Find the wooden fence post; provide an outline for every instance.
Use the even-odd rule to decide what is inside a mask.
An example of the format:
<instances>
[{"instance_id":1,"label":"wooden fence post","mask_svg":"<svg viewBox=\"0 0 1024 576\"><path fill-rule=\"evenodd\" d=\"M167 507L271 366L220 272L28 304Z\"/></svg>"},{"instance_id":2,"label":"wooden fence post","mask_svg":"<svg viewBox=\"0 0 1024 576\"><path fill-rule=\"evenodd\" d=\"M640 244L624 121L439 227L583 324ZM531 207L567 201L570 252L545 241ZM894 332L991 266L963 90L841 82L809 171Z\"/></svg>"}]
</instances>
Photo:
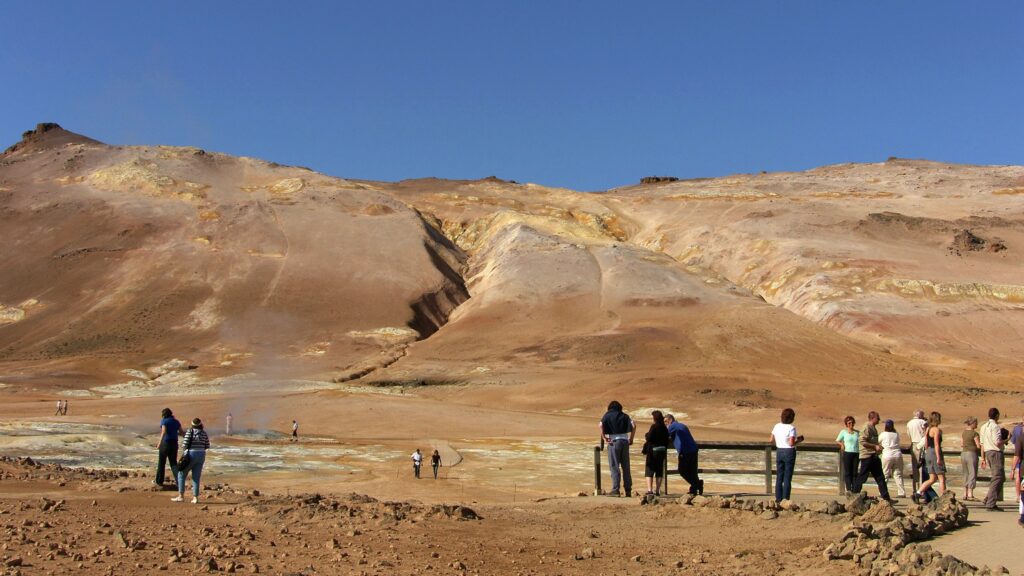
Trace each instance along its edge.
<instances>
[{"instance_id":1,"label":"wooden fence post","mask_svg":"<svg viewBox=\"0 0 1024 576\"><path fill-rule=\"evenodd\" d=\"M666 450L666 455L664 459L663 466L663 479L664 493L667 497L668 493L668 455L670 451Z\"/></svg>"},{"instance_id":2,"label":"wooden fence post","mask_svg":"<svg viewBox=\"0 0 1024 576\"><path fill-rule=\"evenodd\" d=\"M846 492L845 477L846 473L844 463L844 450L839 448L838 455L838 492L840 496L844 495Z\"/></svg>"},{"instance_id":3,"label":"wooden fence post","mask_svg":"<svg viewBox=\"0 0 1024 576\"><path fill-rule=\"evenodd\" d=\"M595 495L602 495L601 482L601 448L598 446L594 446L594 471L595 491Z\"/></svg>"},{"instance_id":4,"label":"wooden fence post","mask_svg":"<svg viewBox=\"0 0 1024 576\"><path fill-rule=\"evenodd\" d=\"M773 494L772 475L772 449L770 445L765 447L764 453L765 473L765 493L769 495Z\"/></svg>"}]
</instances>

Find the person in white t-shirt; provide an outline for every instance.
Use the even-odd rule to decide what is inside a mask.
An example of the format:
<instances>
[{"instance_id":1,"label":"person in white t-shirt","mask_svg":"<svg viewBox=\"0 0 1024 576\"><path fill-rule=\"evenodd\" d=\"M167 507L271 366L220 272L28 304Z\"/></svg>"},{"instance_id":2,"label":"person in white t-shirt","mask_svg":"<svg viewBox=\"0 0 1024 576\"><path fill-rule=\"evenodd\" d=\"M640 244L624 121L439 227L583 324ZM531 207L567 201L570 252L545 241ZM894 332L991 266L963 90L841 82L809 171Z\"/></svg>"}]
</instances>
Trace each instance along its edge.
<instances>
[{"instance_id":1,"label":"person in white t-shirt","mask_svg":"<svg viewBox=\"0 0 1024 576\"><path fill-rule=\"evenodd\" d=\"M775 488L775 498L777 502L790 499L793 473L795 468L796 450L796 445L803 441L804 437L798 434L793 423L795 419L795 411L789 407L781 411L780 422L775 425L772 431L771 439L776 449L776 468L777 472Z\"/></svg>"},{"instance_id":2,"label":"person in white t-shirt","mask_svg":"<svg viewBox=\"0 0 1024 576\"><path fill-rule=\"evenodd\" d=\"M414 469L414 474L416 479L420 479L420 472L422 464L423 456L420 450L418 447L411 456L412 461Z\"/></svg>"},{"instance_id":3,"label":"person in white t-shirt","mask_svg":"<svg viewBox=\"0 0 1024 576\"><path fill-rule=\"evenodd\" d=\"M879 434L879 443L882 447L881 461L884 475L887 481L891 479L895 482L899 497L906 497L903 475L903 460L899 435L895 430L893 420L889 419L884 422L884 431Z\"/></svg>"}]
</instances>

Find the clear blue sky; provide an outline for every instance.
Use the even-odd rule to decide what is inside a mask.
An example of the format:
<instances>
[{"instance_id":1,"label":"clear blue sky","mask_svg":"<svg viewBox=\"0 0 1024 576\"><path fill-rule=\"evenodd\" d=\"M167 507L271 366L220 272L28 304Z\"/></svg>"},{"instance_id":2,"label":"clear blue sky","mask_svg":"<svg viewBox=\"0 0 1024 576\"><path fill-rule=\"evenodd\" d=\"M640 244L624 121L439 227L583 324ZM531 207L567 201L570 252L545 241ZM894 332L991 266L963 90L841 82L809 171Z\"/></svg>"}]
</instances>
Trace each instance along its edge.
<instances>
[{"instance_id":1,"label":"clear blue sky","mask_svg":"<svg viewBox=\"0 0 1024 576\"><path fill-rule=\"evenodd\" d=\"M0 2L0 143L9 144L37 122L49 121L109 143L189 145L305 166L343 177L391 180L423 176L457 178L500 177L592 191L631 183L646 175L709 176L740 172L791 170L847 161L877 161L896 156L985 164L1024 164L1024 2L869 1L621 2L588 1L230 2Z\"/></svg>"}]
</instances>

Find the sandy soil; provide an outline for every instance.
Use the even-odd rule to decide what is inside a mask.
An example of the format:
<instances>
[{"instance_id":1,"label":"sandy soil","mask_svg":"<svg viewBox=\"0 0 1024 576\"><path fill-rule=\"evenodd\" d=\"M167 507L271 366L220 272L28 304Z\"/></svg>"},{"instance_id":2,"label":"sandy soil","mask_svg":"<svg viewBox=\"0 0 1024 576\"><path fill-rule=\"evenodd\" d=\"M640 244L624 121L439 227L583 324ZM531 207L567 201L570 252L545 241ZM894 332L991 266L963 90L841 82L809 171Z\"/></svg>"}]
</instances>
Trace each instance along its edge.
<instances>
[{"instance_id":1,"label":"sandy soil","mask_svg":"<svg viewBox=\"0 0 1024 576\"><path fill-rule=\"evenodd\" d=\"M715 510L674 505L636 506L637 500L597 498L561 498L513 505L444 506L413 500L393 503L355 495L283 495L215 485L205 492L199 505L171 502L168 493L149 490L143 477L20 466L9 462L0 464L0 527L6 535L2 555L9 572L105 574L185 570L195 572L215 571L279 574L340 573L344 574L423 573L515 574L674 573L701 574L815 574L844 571L845 561L823 561L820 551L842 532L843 521L826 516L783 516L770 521L740 510ZM771 530L773 538L751 538L751 534Z\"/></svg>"}]
</instances>

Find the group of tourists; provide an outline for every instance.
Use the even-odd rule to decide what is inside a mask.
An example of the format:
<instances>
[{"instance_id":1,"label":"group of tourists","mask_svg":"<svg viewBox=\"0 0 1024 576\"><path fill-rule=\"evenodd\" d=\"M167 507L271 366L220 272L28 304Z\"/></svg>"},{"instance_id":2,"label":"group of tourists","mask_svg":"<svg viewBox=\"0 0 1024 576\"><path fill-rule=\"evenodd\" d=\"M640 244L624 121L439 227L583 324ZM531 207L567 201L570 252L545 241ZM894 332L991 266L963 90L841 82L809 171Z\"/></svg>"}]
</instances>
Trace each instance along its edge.
<instances>
[{"instance_id":1,"label":"group of tourists","mask_svg":"<svg viewBox=\"0 0 1024 576\"><path fill-rule=\"evenodd\" d=\"M423 460L423 455L419 448L418 448L413 452L411 457L414 471L414 477L419 480L420 477L420 471ZM433 472L433 476L435 480L438 478L438 471L441 466L441 457L438 450L436 448L431 455L431 465Z\"/></svg>"},{"instance_id":2,"label":"group of tourists","mask_svg":"<svg viewBox=\"0 0 1024 576\"><path fill-rule=\"evenodd\" d=\"M68 409L68 400L58 400L56 404L56 409L55 416L62 415L67 415Z\"/></svg>"},{"instance_id":3,"label":"group of tourists","mask_svg":"<svg viewBox=\"0 0 1024 576\"><path fill-rule=\"evenodd\" d=\"M882 499L892 501L887 482L894 481L898 497L906 497L903 452L900 435L893 420L882 421L878 412L870 411L863 426L858 429L854 416L845 416L841 430L835 440L841 453L841 469L846 490L853 493L860 492L870 477L875 481ZM964 500L977 501L974 494L979 469L989 469L991 478L983 503L985 510L1000 511L997 504L1005 479L1004 447L1011 445L1015 448L1011 469L1020 516L1018 522L1024 527L1024 503L1021 498L1022 480L1021 470L1024 459L1024 422L1017 423L1012 432L1000 425L1000 410L992 407L988 412L988 420L978 430L978 418L966 418L962 435L961 463L964 476ZM641 453L645 456L645 474L648 494L660 492L668 450L674 447L678 458L678 473L689 483L689 494L702 494L704 485L698 474L698 447L688 427L670 415L654 409ZM917 410L906 425L911 455L922 475L912 478L912 498L914 502L929 502L946 491L946 464L943 452L942 415L932 411L926 420L924 410ZM636 423L626 414L618 401L611 401L600 423L602 449L606 449L612 482L610 496L632 495L629 453L636 434ZM797 433L794 410L786 407L772 430L770 440L776 451L775 500L780 501L790 499L798 445L804 441L804 436Z\"/></svg>"},{"instance_id":4,"label":"group of tourists","mask_svg":"<svg viewBox=\"0 0 1024 576\"><path fill-rule=\"evenodd\" d=\"M160 436L158 443L158 465L154 484L163 487L166 467L170 465L171 472L175 477L178 495L171 500L179 503L184 501L187 477L191 474L192 482L193 504L198 503L202 471L205 463L206 452L210 447L210 441L200 418L194 418L186 431L168 407L161 411ZM183 438L181 446L181 455L179 459L179 437Z\"/></svg>"},{"instance_id":5,"label":"group of tourists","mask_svg":"<svg viewBox=\"0 0 1024 576\"><path fill-rule=\"evenodd\" d=\"M645 476L648 494L660 493L669 447L675 448L678 462L678 473L689 483L689 494L703 494L704 483L698 474L698 446L687 426L670 414L664 414L657 409L651 413L652 423L644 438L644 442L641 452L645 457ZM624 495L629 497L632 493L632 479L629 460L629 447L633 444L636 430L635 422L626 414L618 401L611 401L600 423L602 447L607 446L608 460L612 481L611 496Z\"/></svg>"},{"instance_id":6,"label":"group of tourists","mask_svg":"<svg viewBox=\"0 0 1024 576\"><path fill-rule=\"evenodd\" d=\"M991 478L982 504L986 510L999 511L998 501L1005 481L1005 447L1012 444L1014 451L1011 469L1020 516L1018 522L1024 527L1024 503L1021 499L1022 482L1021 465L1024 460L1024 422L1018 422L1012 432L1000 425L1000 411L995 407L988 409L988 420L978 430L978 418L971 416L964 421L960 459L964 482L964 500L977 501L974 494L979 469L989 469ZM878 412L872 411L867 414L867 422L860 430L856 430L856 419L852 416L844 417L844 426L835 439L842 454L842 470L846 489L851 492L860 492L869 475L874 479L882 499L891 500L887 481L894 481L900 498L906 496L903 474L904 464L900 436L892 419L885 420L881 434L877 428L881 420ZM917 477L912 478L912 484L917 485L911 496L914 502L928 502L945 493L947 468L943 448L942 414L933 410L926 420L924 410L917 410L906 425L910 446L910 454L921 473L919 486ZM794 424L795 412L787 407L781 414L780 423L775 425L772 438L777 449L776 500L789 499L795 448L804 438L796 435Z\"/></svg>"}]
</instances>

